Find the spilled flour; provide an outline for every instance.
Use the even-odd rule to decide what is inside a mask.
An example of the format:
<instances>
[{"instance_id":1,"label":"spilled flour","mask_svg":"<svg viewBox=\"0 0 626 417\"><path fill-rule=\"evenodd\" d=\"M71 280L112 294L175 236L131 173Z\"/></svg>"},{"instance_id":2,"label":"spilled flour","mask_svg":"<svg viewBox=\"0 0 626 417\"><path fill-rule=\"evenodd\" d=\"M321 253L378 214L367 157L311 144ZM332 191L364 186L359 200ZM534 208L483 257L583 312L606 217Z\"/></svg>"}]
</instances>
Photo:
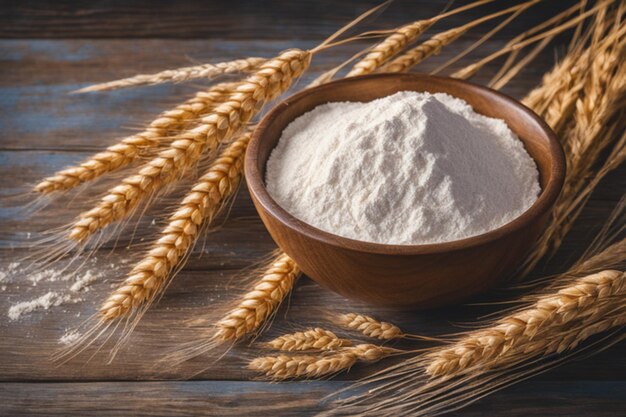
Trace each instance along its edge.
<instances>
[{"instance_id":1,"label":"spilled flour","mask_svg":"<svg viewBox=\"0 0 626 417\"><path fill-rule=\"evenodd\" d=\"M97 281L105 278L105 274L118 268L114 265L110 265L106 271L91 269L68 272L64 269L49 268L44 270L34 272L25 267L20 269L20 263L12 262L0 273L0 282L15 285L15 289L20 291L19 284L27 284L31 287L45 286L50 287L54 282L61 281L65 283L60 290L58 285L43 294L31 299L19 301L10 306L7 313L8 318L13 322L34 312L48 310L53 307L69 304L73 304L83 301L80 295L90 290L90 285ZM95 258L90 261L95 264ZM3 291L7 288L2 285Z\"/></svg>"},{"instance_id":2,"label":"spilled flour","mask_svg":"<svg viewBox=\"0 0 626 417\"><path fill-rule=\"evenodd\" d=\"M535 202L540 191L537 167L519 139L503 121L477 114L466 101L443 94L418 93L406 91L366 103L352 102L337 102L321 105L291 122L285 129L267 164L266 181L268 192L286 211L307 223L324 231L357 240L388 244L424 244L451 241L481 234L506 224L522 214Z\"/></svg>"}]
</instances>

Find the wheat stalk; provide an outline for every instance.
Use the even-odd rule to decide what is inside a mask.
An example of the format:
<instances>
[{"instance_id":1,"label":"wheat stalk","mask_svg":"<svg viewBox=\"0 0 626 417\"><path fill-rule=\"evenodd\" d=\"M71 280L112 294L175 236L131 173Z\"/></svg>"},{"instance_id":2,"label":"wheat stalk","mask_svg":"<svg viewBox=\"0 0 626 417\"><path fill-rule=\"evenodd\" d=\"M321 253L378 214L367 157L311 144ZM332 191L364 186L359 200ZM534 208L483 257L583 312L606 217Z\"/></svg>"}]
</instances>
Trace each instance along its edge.
<instances>
[{"instance_id":1,"label":"wheat stalk","mask_svg":"<svg viewBox=\"0 0 626 417\"><path fill-rule=\"evenodd\" d=\"M439 54L442 48L448 45L473 28L490 20L512 12L521 12L542 0L532 0L500 11L483 17L461 26L436 34L426 41L402 54L381 67L380 72L405 72L429 57Z\"/></svg>"},{"instance_id":2,"label":"wheat stalk","mask_svg":"<svg viewBox=\"0 0 626 417\"><path fill-rule=\"evenodd\" d=\"M242 177L241 172L245 153L251 134L246 133L228 145L184 198L179 208L171 215L167 226L160 232L160 236L142 260L135 265L124 282L110 295L100 308L100 312L105 321L120 317L149 300L153 300L164 287L172 272L192 248L202 227L212 220L237 189Z\"/></svg>"},{"instance_id":3,"label":"wheat stalk","mask_svg":"<svg viewBox=\"0 0 626 417\"><path fill-rule=\"evenodd\" d=\"M395 55L408 45L416 40L420 35L434 24L439 21L454 14L459 13L484 4L494 1L495 0L479 0L468 5L457 8L449 12L441 14L432 18L423 20L419 20L403 26L397 29L390 35L381 42L373 47L363 58L356 63L346 76L349 77L368 74L373 72L382 66L387 60Z\"/></svg>"},{"instance_id":4,"label":"wheat stalk","mask_svg":"<svg viewBox=\"0 0 626 417\"><path fill-rule=\"evenodd\" d=\"M337 317L337 323L341 326L347 329L359 332L368 337L384 340L403 338L405 335L400 328L390 323L379 321L369 316L355 313L345 313L347 314L342 314Z\"/></svg>"},{"instance_id":5,"label":"wheat stalk","mask_svg":"<svg viewBox=\"0 0 626 417\"><path fill-rule=\"evenodd\" d=\"M248 368L261 373L272 379L277 380L300 378L318 378L349 370L357 361L368 362L373 362L400 351L395 349L368 344L361 344L353 347L344 348L339 352L326 355L302 355L290 356L286 355L268 356L256 358L249 363Z\"/></svg>"},{"instance_id":6,"label":"wheat stalk","mask_svg":"<svg viewBox=\"0 0 626 417\"><path fill-rule=\"evenodd\" d=\"M195 127L180 134L177 139L141 168L138 173L124 179L121 184L109 190L96 207L81 214L70 230L69 238L78 241L83 241L95 232L114 222L129 216L136 207L149 196L171 183L193 167L208 150L227 140L243 127L259 110L261 105L285 91L308 67L311 57L311 52L294 49L287 51L263 64L255 73L239 84L226 101L215 108L209 115L202 118Z\"/></svg>"},{"instance_id":7,"label":"wheat stalk","mask_svg":"<svg viewBox=\"0 0 626 417\"><path fill-rule=\"evenodd\" d=\"M280 254L265 271L259 280L249 292L244 295L237 305L220 320L216 324L217 331L214 338L219 341L236 341L260 329L266 319L270 317L283 300L291 290L296 279L300 273L299 268L287 254Z\"/></svg>"},{"instance_id":8,"label":"wheat stalk","mask_svg":"<svg viewBox=\"0 0 626 417\"><path fill-rule=\"evenodd\" d=\"M163 71L151 74L139 74L131 77L88 86L75 91L75 93L79 93L116 90L117 89L147 85L152 85L170 82L176 83L201 78L207 80L223 75L246 72L252 72L259 68L266 60L265 58L253 57L247 58L213 64L209 63L200 65L184 67Z\"/></svg>"},{"instance_id":9,"label":"wheat stalk","mask_svg":"<svg viewBox=\"0 0 626 417\"><path fill-rule=\"evenodd\" d=\"M222 83L212 87L207 91L197 92L194 97L170 110L164 112L151 122L145 130L137 134L127 137L103 151L94 155L79 165L62 170L40 182L34 189L38 192L46 194L56 191L69 190L83 183L124 167L133 162L148 149L152 149L163 143L174 133L190 123L196 118L204 115L226 100L228 96L236 85L236 83Z\"/></svg>"},{"instance_id":10,"label":"wheat stalk","mask_svg":"<svg viewBox=\"0 0 626 417\"><path fill-rule=\"evenodd\" d=\"M286 351L325 350L336 350L342 347L352 346L349 340L339 338L331 331L319 328L315 328L304 331L296 332L289 334L285 334L274 339L266 343L266 346L277 350Z\"/></svg>"},{"instance_id":11,"label":"wheat stalk","mask_svg":"<svg viewBox=\"0 0 626 417\"><path fill-rule=\"evenodd\" d=\"M451 76L455 78L463 79L467 79L473 76L482 68L489 63L507 54L518 51L534 43L541 41L546 38L554 36L567 30L572 28L604 8L612 0L606 0L599 3L592 8L572 19L558 26L528 38L512 44L507 45L503 48L494 52L486 57L455 72Z\"/></svg>"},{"instance_id":12,"label":"wheat stalk","mask_svg":"<svg viewBox=\"0 0 626 417\"><path fill-rule=\"evenodd\" d=\"M431 376L454 376L477 367L484 369L498 363L516 358L520 355L534 356L560 352L570 347L575 347L579 340L576 336L570 340L571 326L586 327L604 319L607 314L613 315L616 309L623 314L626 307L624 300L626 296L626 274L620 271L608 270L580 278L555 293L542 296L530 307L504 317L488 328L471 332L451 346L442 348L428 355L429 364L425 371ZM553 335L560 339L567 340L567 343L554 343ZM580 335L583 339L587 337L586 333ZM626 322L626 315L621 321Z\"/></svg>"}]
</instances>

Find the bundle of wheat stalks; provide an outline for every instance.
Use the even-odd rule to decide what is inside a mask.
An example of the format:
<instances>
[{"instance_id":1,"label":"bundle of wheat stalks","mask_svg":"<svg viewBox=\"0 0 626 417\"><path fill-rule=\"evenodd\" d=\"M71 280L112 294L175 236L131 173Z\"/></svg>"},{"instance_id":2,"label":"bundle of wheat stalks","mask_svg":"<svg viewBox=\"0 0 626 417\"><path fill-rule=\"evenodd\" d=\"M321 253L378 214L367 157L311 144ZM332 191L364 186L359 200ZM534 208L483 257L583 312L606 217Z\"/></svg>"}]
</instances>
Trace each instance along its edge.
<instances>
[{"instance_id":1,"label":"bundle of wheat stalks","mask_svg":"<svg viewBox=\"0 0 626 417\"><path fill-rule=\"evenodd\" d=\"M130 218L183 179L192 177L199 163L219 151L167 220L165 227L119 287L103 302L90 330L70 350L78 351L121 322L129 333L149 306L159 297L185 261L202 232L236 193L243 176L243 158L260 109L287 91L309 68L312 58L321 51L355 39L385 38L356 56L357 61L344 75L348 77L378 72L405 72L437 53L475 27L497 19L503 19L480 40L436 71L442 70L476 48L512 20L543 0L530 0L436 34L413 46L421 35L446 18L494 1L480 0L427 19L419 20L391 30L365 33L351 38L338 40L348 30L379 9L370 10L312 50L289 49L272 58L250 57L227 62L174 69L86 87L78 92L99 91L201 78L212 79L228 74L247 74L239 80L217 83L157 117L142 131L124 139L75 166L63 170L37 184L35 191L47 195L61 194L106 175L136 166L135 171L110 188L93 208L80 214L66 232L73 249L80 250L101 239L105 230ZM546 290L527 299L531 304L502 318L485 329L465 334L451 344L420 354L372 344L356 344L336 336L332 331L319 328L283 336L265 345L278 350L310 352L263 357L253 360L249 366L274 379L324 376L345 370L360 361L369 362L395 354L414 355L368 382L379 383L376 396L351 399L346 410L380 414L382 408L397 415L409 410L396 402L398 394L408 405L420 404L424 414L454 406L454 401L440 398L442 381L451 381L451 391L475 383L475 394L463 393L462 402L496 387L495 376L518 374L511 370L535 358L571 349L588 336L623 324L625 304L622 265L624 244L622 240L589 260L594 268L580 267L555 279ZM495 89L504 86L559 33L573 30L571 49L522 101L550 123L561 139L567 155L567 175L564 190L554 210L549 227L525 262L521 277L557 250L594 188L606 174L621 164L626 156L624 128L626 75L625 52L624 0L601 0L590 6L584 0L513 39L500 50L451 74L455 77L467 79L499 57L509 56L491 84ZM177 355L182 361L218 346L257 336L291 290L300 272L298 266L285 253L277 253L239 300L234 300L200 341ZM353 313L335 321L382 341L401 338L424 339L403 333L398 327ZM350 60L318 77L312 84L328 82L339 74ZM531 47L526 56L518 59L520 53ZM603 266L593 260L603 259Z\"/></svg>"}]
</instances>

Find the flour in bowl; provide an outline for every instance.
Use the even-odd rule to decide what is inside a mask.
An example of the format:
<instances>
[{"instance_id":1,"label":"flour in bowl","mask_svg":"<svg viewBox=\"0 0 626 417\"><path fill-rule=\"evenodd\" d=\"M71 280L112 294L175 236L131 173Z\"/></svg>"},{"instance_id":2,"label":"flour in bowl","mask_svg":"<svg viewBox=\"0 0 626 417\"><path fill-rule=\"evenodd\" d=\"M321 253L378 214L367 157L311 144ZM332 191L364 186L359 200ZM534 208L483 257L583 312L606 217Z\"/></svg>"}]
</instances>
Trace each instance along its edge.
<instances>
[{"instance_id":1,"label":"flour in bowl","mask_svg":"<svg viewBox=\"0 0 626 417\"><path fill-rule=\"evenodd\" d=\"M388 244L424 244L446 242L478 235L497 228L517 218L535 202L540 192L537 167L519 139L503 121L478 114L463 100L444 94L417 93L405 91L366 103L352 102L337 102L321 105L291 122L285 129L267 164L266 183L268 191L278 204L294 216L319 229L356 240Z\"/></svg>"}]
</instances>

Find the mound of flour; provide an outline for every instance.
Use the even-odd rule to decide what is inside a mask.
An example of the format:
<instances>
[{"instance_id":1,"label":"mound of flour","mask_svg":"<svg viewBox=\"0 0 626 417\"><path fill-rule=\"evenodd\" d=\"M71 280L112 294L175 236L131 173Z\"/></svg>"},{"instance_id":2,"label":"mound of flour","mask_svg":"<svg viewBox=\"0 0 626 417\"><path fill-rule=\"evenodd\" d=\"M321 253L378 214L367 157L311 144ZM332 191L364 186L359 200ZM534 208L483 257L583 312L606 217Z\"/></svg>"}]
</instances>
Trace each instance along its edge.
<instances>
[{"instance_id":1,"label":"mound of flour","mask_svg":"<svg viewBox=\"0 0 626 417\"><path fill-rule=\"evenodd\" d=\"M535 202L540 191L537 167L518 138L503 121L478 114L464 101L445 94L416 93L406 91L366 103L338 102L321 105L296 119L286 127L267 164L266 182L269 193L281 206L294 216L319 229L356 240L390 244L422 244L452 241L480 234L504 225L520 215Z\"/></svg>"}]
</instances>

